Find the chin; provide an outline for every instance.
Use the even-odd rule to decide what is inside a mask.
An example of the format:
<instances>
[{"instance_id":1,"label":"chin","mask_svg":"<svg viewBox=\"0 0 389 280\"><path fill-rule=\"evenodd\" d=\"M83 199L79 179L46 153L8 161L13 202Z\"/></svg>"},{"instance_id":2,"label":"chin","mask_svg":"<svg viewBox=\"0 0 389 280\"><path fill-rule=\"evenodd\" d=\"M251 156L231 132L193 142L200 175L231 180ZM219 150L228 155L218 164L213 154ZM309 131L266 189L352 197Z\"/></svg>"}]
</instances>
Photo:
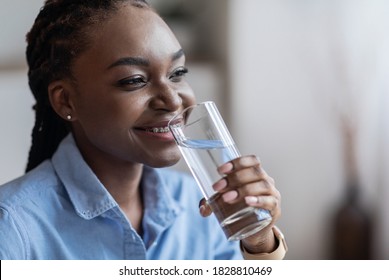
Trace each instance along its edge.
<instances>
[{"instance_id":1,"label":"chin","mask_svg":"<svg viewBox=\"0 0 389 280\"><path fill-rule=\"evenodd\" d=\"M181 158L180 154L176 154L167 157L159 158L153 158L153 160L147 163L144 163L147 165L154 168L160 168L169 167L174 165L177 163L178 163Z\"/></svg>"}]
</instances>

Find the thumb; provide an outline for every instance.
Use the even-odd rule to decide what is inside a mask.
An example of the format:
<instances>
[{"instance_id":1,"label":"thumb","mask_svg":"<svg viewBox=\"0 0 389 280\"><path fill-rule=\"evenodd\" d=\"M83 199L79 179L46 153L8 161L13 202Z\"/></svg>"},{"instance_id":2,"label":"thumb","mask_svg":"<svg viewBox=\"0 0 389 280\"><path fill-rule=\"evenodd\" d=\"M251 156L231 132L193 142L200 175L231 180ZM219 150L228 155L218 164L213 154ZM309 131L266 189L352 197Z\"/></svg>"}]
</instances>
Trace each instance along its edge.
<instances>
[{"instance_id":1,"label":"thumb","mask_svg":"<svg viewBox=\"0 0 389 280\"><path fill-rule=\"evenodd\" d=\"M201 216L206 217L211 215L212 214L212 210L207 202L205 198L202 198L199 203L199 209Z\"/></svg>"}]
</instances>

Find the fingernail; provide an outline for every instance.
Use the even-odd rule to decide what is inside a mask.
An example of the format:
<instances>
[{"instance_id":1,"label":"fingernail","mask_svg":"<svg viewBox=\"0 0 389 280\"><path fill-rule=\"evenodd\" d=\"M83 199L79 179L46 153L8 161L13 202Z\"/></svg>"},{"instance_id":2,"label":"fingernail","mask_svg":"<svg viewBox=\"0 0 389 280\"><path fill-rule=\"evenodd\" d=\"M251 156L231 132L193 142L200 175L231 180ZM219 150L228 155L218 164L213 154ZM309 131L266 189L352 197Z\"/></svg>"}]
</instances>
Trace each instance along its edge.
<instances>
[{"instance_id":1,"label":"fingernail","mask_svg":"<svg viewBox=\"0 0 389 280\"><path fill-rule=\"evenodd\" d=\"M225 179L221 179L223 180L220 180L213 185L213 189L216 191L219 191L223 189L227 186L227 181Z\"/></svg>"},{"instance_id":2,"label":"fingernail","mask_svg":"<svg viewBox=\"0 0 389 280\"><path fill-rule=\"evenodd\" d=\"M250 205L252 204L256 204L258 201L258 199L256 197L252 196L249 196L245 197L245 199L246 203Z\"/></svg>"},{"instance_id":3,"label":"fingernail","mask_svg":"<svg viewBox=\"0 0 389 280\"><path fill-rule=\"evenodd\" d=\"M237 198L238 196L238 192L236 191L229 191L222 195L224 202L229 202Z\"/></svg>"},{"instance_id":4,"label":"fingernail","mask_svg":"<svg viewBox=\"0 0 389 280\"><path fill-rule=\"evenodd\" d=\"M199 210L201 214L205 213L206 207L203 205L201 205L199 209Z\"/></svg>"},{"instance_id":5,"label":"fingernail","mask_svg":"<svg viewBox=\"0 0 389 280\"><path fill-rule=\"evenodd\" d=\"M226 174L231 171L232 171L233 167L233 164L230 162L227 163L223 165L218 168L218 172L222 174Z\"/></svg>"}]
</instances>

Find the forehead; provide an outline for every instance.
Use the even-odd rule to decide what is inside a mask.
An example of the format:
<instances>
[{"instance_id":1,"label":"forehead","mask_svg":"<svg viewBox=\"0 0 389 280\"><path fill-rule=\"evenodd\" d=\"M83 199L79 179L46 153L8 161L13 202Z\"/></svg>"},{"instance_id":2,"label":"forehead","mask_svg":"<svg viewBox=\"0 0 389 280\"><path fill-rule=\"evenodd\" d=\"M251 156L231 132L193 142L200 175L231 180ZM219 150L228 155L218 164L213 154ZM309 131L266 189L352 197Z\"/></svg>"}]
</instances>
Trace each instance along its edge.
<instances>
[{"instance_id":1,"label":"forehead","mask_svg":"<svg viewBox=\"0 0 389 280\"><path fill-rule=\"evenodd\" d=\"M122 6L116 11L111 14L106 21L96 26L92 32L91 37L90 48L86 53L93 54L108 63L113 61L121 57L131 56L159 57L166 55L170 57L172 53L176 52L180 49L180 45L172 32L165 22L151 9L134 7L128 4Z\"/></svg>"}]
</instances>

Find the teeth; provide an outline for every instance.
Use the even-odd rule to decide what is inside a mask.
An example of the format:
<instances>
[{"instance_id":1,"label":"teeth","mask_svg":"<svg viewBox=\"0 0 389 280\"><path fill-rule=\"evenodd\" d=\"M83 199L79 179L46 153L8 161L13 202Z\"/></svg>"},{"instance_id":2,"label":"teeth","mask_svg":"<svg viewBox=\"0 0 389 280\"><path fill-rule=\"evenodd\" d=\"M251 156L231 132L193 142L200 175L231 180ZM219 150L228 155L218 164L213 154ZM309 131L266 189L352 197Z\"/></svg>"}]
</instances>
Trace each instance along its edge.
<instances>
[{"instance_id":1,"label":"teeth","mask_svg":"<svg viewBox=\"0 0 389 280\"><path fill-rule=\"evenodd\" d=\"M169 127L165 126L167 127L156 127L149 129L150 132L157 133L168 133L170 131ZM182 126L180 124L176 124L171 126L174 128L178 128Z\"/></svg>"},{"instance_id":2,"label":"teeth","mask_svg":"<svg viewBox=\"0 0 389 280\"><path fill-rule=\"evenodd\" d=\"M151 131L154 133L166 133L170 131L171 130L167 127L159 127L161 128L154 127L156 128L152 128Z\"/></svg>"}]
</instances>

